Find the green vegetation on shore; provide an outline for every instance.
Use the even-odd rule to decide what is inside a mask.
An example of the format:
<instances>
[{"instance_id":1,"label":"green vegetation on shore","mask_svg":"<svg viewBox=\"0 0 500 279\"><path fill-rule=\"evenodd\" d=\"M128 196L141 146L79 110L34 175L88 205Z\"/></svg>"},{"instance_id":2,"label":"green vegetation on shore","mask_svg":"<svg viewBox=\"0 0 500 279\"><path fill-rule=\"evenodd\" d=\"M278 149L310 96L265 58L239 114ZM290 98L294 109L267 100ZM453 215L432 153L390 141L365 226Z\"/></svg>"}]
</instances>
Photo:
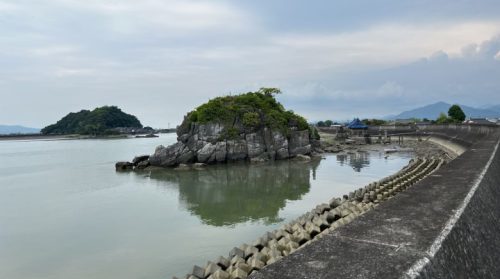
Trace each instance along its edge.
<instances>
[{"instance_id":1,"label":"green vegetation on shore","mask_svg":"<svg viewBox=\"0 0 500 279\"><path fill-rule=\"evenodd\" d=\"M446 113L441 113L437 119L436 118L436 123L440 124L455 123L460 123L464 121L466 117L466 116L461 107L460 106L455 104L450 107L448 111L448 115L444 114Z\"/></svg>"},{"instance_id":2,"label":"green vegetation on shore","mask_svg":"<svg viewBox=\"0 0 500 279\"><path fill-rule=\"evenodd\" d=\"M246 130L256 130L263 127L268 127L272 129L279 130L287 134L293 128L300 130L310 129L306 119L290 110L286 110L274 97L282 92L277 88L262 88L256 92L250 92L237 95L231 95L219 97L210 100L206 103L201 105L194 110L188 113L180 129L185 129L193 123L199 123L203 124L213 122L218 122L225 125L227 138L234 137L238 132L238 126L242 126Z\"/></svg>"},{"instance_id":3,"label":"green vegetation on shore","mask_svg":"<svg viewBox=\"0 0 500 279\"><path fill-rule=\"evenodd\" d=\"M137 128L142 128L142 124L140 122L135 116L125 113L115 106L102 106L91 111L87 110L82 110L79 112L74 112L70 113L55 123L46 127L41 130L42 134L71 134L94 135L100 135L113 134L117 133L111 129L120 127Z\"/></svg>"}]
</instances>

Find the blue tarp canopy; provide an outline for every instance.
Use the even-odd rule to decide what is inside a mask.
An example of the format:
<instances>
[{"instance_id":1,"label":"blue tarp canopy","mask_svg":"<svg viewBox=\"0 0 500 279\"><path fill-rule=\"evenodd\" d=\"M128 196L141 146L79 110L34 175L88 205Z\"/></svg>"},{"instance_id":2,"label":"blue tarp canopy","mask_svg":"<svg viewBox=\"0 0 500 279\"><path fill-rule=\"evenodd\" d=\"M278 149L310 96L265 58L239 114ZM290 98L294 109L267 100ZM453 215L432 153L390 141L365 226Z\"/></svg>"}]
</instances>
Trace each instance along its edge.
<instances>
[{"instance_id":1,"label":"blue tarp canopy","mask_svg":"<svg viewBox=\"0 0 500 279\"><path fill-rule=\"evenodd\" d=\"M350 129L368 129L368 126L367 126L360 121L359 118L355 118L354 120L350 122L347 126Z\"/></svg>"}]
</instances>

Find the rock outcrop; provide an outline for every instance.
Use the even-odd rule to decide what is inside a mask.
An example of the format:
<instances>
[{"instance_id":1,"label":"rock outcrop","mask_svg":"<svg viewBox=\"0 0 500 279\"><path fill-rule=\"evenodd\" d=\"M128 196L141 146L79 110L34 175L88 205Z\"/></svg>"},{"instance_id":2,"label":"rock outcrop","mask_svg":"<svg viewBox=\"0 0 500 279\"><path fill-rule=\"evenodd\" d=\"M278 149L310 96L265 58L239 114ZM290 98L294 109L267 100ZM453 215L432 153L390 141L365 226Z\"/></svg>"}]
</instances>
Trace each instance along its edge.
<instances>
[{"instance_id":1,"label":"rock outcrop","mask_svg":"<svg viewBox=\"0 0 500 279\"><path fill-rule=\"evenodd\" d=\"M265 127L251 131L247 131L242 127L237 128L242 132L226 140L223 133L226 129L222 123L210 123L206 124L192 123L189 130L183 129L178 129L178 141L174 144L167 147L161 146L157 147L154 154L149 157L149 162L152 166L167 167L174 167L180 164L201 163L210 164L245 160L255 162L286 159L295 157L299 155L310 155L313 149L311 143L309 130L291 130L288 136L281 132Z\"/></svg>"},{"instance_id":2,"label":"rock outcrop","mask_svg":"<svg viewBox=\"0 0 500 279\"><path fill-rule=\"evenodd\" d=\"M319 135L316 130L308 125L306 119L290 110L286 110L273 96L282 92L276 88L261 88L260 91L219 97L212 99L186 114L182 123L177 128L177 142L167 147L158 146L153 154L144 162L146 156L137 157L133 163L134 168L146 168L143 166L164 167L176 167L176 169L184 169L191 164L210 164L240 161L261 162L271 160L279 160L298 157L302 155L307 156L316 151L321 152L319 139ZM116 168L128 168L121 165Z\"/></svg>"}]
</instances>

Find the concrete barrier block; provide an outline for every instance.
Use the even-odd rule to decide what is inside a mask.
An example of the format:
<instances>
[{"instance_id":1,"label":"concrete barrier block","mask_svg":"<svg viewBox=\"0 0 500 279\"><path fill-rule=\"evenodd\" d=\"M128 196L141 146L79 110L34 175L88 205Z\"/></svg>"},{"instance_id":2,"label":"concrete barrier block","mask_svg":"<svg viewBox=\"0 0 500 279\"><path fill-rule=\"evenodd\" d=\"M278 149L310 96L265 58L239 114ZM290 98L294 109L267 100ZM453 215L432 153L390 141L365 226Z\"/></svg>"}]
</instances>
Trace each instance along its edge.
<instances>
[{"instance_id":1,"label":"concrete barrier block","mask_svg":"<svg viewBox=\"0 0 500 279\"><path fill-rule=\"evenodd\" d=\"M230 263L230 264L234 266L235 265L240 262L246 262L245 259L237 255L235 255L235 256L231 258Z\"/></svg>"},{"instance_id":2,"label":"concrete barrier block","mask_svg":"<svg viewBox=\"0 0 500 279\"><path fill-rule=\"evenodd\" d=\"M292 227L290 223L288 223L284 225L280 228L282 229L288 232L288 233L292 233Z\"/></svg>"},{"instance_id":3,"label":"concrete barrier block","mask_svg":"<svg viewBox=\"0 0 500 279\"><path fill-rule=\"evenodd\" d=\"M231 273L231 278L234 279L246 279L248 277L248 273L238 268Z\"/></svg>"},{"instance_id":4,"label":"concrete barrier block","mask_svg":"<svg viewBox=\"0 0 500 279\"><path fill-rule=\"evenodd\" d=\"M292 228L293 232L297 232L303 230L303 227L300 225L296 223L297 224L294 224Z\"/></svg>"},{"instance_id":5,"label":"concrete barrier block","mask_svg":"<svg viewBox=\"0 0 500 279\"><path fill-rule=\"evenodd\" d=\"M281 238L286 236L290 234L285 230L281 229L278 229L275 233L276 239L279 239L277 240L281 239Z\"/></svg>"},{"instance_id":6,"label":"concrete barrier block","mask_svg":"<svg viewBox=\"0 0 500 279\"><path fill-rule=\"evenodd\" d=\"M311 240L310 234L306 232L299 232L297 236L299 239L298 243L300 244L298 245L302 245L310 240Z\"/></svg>"},{"instance_id":7,"label":"concrete barrier block","mask_svg":"<svg viewBox=\"0 0 500 279\"><path fill-rule=\"evenodd\" d=\"M233 266L237 269L240 269L244 271L248 274L251 270L251 269L250 265L245 262L239 262Z\"/></svg>"},{"instance_id":8,"label":"concrete barrier block","mask_svg":"<svg viewBox=\"0 0 500 279\"><path fill-rule=\"evenodd\" d=\"M251 256L253 257L250 258L254 258L265 263L269 258L269 256L263 253L259 252L258 252Z\"/></svg>"},{"instance_id":9,"label":"concrete barrier block","mask_svg":"<svg viewBox=\"0 0 500 279\"><path fill-rule=\"evenodd\" d=\"M272 246L276 246L278 243L279 242L275 239L270 240L267 245L267 246L271 248Z\"/></svg>"},{"instance_id":10,"label":"concrete barrier block","mask_svg":"<svg viewBox=\"0 0 500 279\"><path fill-rule=\"evenodd\" d=\"M351 211L347 209L343 209L340 214L340 215L342 218L347 216L351 214L352 213Z\"/></svg>"},{"instance_id":11,"label":"concrete barrier block","mask_svg":"<svg viewBox=\"0 0 500 279\"><path fill-rule=\"evenodd\" d=\"M265 263L255 258L251 258L251 259L248 263L250 267L250 271L254 270L258 270L262 269L265 265Z\"/></svg>"},{"instance_id":12,"label":"concrete barrier block","mask_svg":"<svg viewBox=\"0 0 500 279\"><path fill-rule=\"evenodd\" d=\"M260 251L255 247L253 246L248 246L245 251L245 259L247 259L253 255L255 253Z\"/></svg>"},{"instance_id":13,"label":"concrete barrier block","mask_svg":"<svg viewBox=\"0 0 500 279\"><path fill-rule=\"evenodd\" d=\"M275 258L282 257L282 255L281 251L280 251L277 249L270 249L269 253L268 254L269 257L271 258Z\"/></svg>"},{"instance_id":14,"label":"concrete barrier block","mask_svg":"<svg viewBox=\"0 0 500 279\"><path fill-rule=\"evenodd\" d=\"M266 247L267 241L265 241L263 237L259 237L259 238L255 240L252 244L252 246L258 249L259 250L261 250L265 245Z\"/></svg>"},{"instance_id":15,"label":"concrete barrier block","mask_svg":"<svg viewBox=\"0 0 500 279\"><path fill-rule=\"evenodd\" d=\"M205 272L204 268L200 267L196 265L193 268L191 275L196 277L197 278L202 278L200 279L204 278L205 274Z\"/></svg>"},{"instance_id":16,"label":"concrete barrier block","mask_svg":"<svg viewBox=\"0 0 500 279\"><path fill-rule=\"evenodd\" d=\"M329 202L330 208L333 209L337 207L341 204L341 199L337 198L332 198Z\"/></svg>"},{"instance_id":17,"label":"concrete barrier block","mask_svg":"<svg viewBox=\"0 0 500 279\"><path fill-rule=\"evenodd\" d=\"M221 256L217 259L216 264L219 265L221 268L226 269L230 266L231 262L226 258L222 256Z\"/></svg>"},{"instance_id":18,"label":"concrete barrier block","mask_svg":"<svg viewBox=\"0 0 500 279\"><path fill-rule=\"evenodd\" d=\"M299 244L295 242L291 241L286 244L287 246L287 250L291 252L295 251L299 246Z\"/></svg>"},{"instance_id":19,"label":"concrete barrier block","mask_svg":"<svg viewBox=\"0 0 500 279\"><path fill-rule=\"evenodd\" d=\"M236 267L235 267L231 265L231 266L226 269L225 271L231 275L234 270L236 270Z\"/></svg>"},{"instance_id":20,"label":"concrete barrier block","mask_svg":"<svg viewBox=\"0 0 500 279\"><path fill-rule=\"evenodd\" d=\"M242 250L243 251L245 251L249 245L245 243L241 244L238 248Z\"/></svg>"},{"instance_id":21,"label":"concrete barrier block","mask_svg":"<svg viewBox=\"0 0 500 279\"><path fill-rule=\"evenodd\" d=\"M229 257L232 258L235 256L240 256L238 257L244 258L245 256L244 250L240 249L241 248L234 247L229 253Z\"/></svg>"},{"instance_id":22,"label":"concrete barrier block","mask_svg":"<svg viewBox=\"0 0 500 279\"><path fill-rule=\"evenodd\" d=\"M230 279L230 274L225 271L221 270L217 270L211 275L209 276L213 279Z\"/></svg>"},{"instance_id":23,"label":"concrete barrier block","mask_svg":"<svg viewBox=\"0 0 500 279\"><path fill-rule=\"evenodd\" d=\"M221 267L216 264L212 262L208 262L206 266L205 265L205 270L204 277L207 277L211 275L216 272L216 271L221 269Z\"/></svg>"}]
</instances>

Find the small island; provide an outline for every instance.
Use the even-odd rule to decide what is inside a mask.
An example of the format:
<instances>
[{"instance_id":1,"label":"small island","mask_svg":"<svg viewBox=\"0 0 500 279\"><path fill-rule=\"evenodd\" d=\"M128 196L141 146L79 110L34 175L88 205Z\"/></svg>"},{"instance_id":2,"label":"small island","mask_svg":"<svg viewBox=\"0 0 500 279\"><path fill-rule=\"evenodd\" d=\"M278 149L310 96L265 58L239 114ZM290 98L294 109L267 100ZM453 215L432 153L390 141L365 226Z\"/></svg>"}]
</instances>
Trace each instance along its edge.
<instances>
[{"instance_id":1,"label":"small island","mask_svg":"<svg viewBox=\"0 0 500 279\"><path fill-rule=\"evenodd\" d=\"M177 142L167 147L158 146L152 156L141 156L134 158L133 163L119 162L116 166L118 170L137 167L142 168L150 165L160 167L173 167L184 166L188 164L210 164L237 161L263 162L270 160L279 160L293 158L308 160L315 147L319 145L319 136L316 130L308 124L304 118L290 110L286 110L274 97L281 92L276 88L262 88L256 92L250 92L238 95L229 95L212 99L186 114L181 125L177 127Z\"/></svg>"},{"instance_id":2,"label":"small island","mask_svg":"<svg viewBox=\"0 0 500 279\"><path fill-rule=\"evenodd\" d=\"M42 129L41 133L45 135L63 135L74 134L95 136L112 135L128 133L144 130L143 126L136 116L124 112L119 108L115 106L104 106L96 108L92 111L88 110L82 110L78 112L72 112L68 114L54 124L48 126Z\"/></svg>"}]
</instances>

